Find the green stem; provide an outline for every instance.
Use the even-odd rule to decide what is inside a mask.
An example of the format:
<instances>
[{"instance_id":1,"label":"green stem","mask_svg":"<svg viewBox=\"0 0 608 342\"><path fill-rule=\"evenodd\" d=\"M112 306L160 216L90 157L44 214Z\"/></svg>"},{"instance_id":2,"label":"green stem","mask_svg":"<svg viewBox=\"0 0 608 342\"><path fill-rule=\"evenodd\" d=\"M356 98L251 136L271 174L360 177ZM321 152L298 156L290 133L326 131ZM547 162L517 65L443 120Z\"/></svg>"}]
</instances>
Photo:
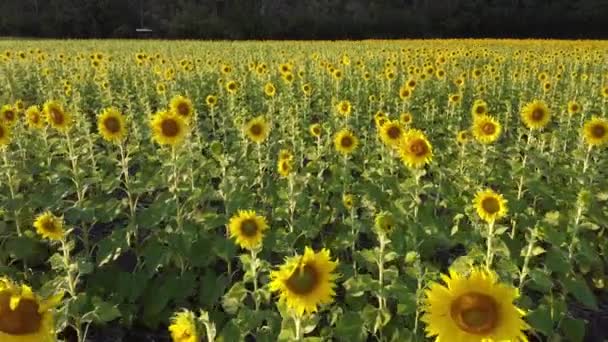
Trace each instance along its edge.
<instances>
[{"instance_id":1,"label":"green stem","mask_svg":"<svg viewBox=\"0 0 608 342\"><path fill-rule=\"evenodd\" d=\"M532 252L534 245L536 237L536 228L534 228L531 232L531 234L526 251L526 254L524 259L524 263L521 270L520 275L518 286L520 293L523 288L523 285L529 269L528 267L529 265L529 261L532 255Z\"/></svg>"},{"instance_id":2,"label":"green stem","mask_svg":"<svg viewBox=\"0 0 608 342\"><path fill-rule=\"evenodd\" d=\"M486 263L486 267L489 271L491 268L494 255L492 246L494 231L494 221L490 221L488 224L487 248Z\"/></svg>"},{"instance_id":3,"label":"green stem","mask_svg":"<svg viewBox=\"0 0 608 342\"><path fill-rule=\"evenodd\" d=\"M302 337L303 337L301 329L301 318L299 315L295 314L293 316L295 327L295 338L297 342L302 341Z\"/></svg>"},{"instance_id":4,"label":"green stem","mask_svg":"<svg viewBox=\"0 0 608 342\"><path fill-rule=\"evenodd\" d=\"M253 293L252 293L255 305L255 311L258 312L260 304L257 295L258 289L257 268L258 264L257 257L257 250L253 249L251 251L251 263L250 261L252 275L253 279L253 284L254 288Z\"/></svg>"}]
</instances>

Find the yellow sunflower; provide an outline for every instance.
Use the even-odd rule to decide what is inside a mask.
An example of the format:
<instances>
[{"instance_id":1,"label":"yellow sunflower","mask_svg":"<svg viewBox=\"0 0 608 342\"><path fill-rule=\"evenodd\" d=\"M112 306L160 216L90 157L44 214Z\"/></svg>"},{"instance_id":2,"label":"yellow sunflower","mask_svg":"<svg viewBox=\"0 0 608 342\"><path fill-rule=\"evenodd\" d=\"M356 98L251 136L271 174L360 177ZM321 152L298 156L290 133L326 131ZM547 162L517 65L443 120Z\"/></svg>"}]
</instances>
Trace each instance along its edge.
<instances>
[{"instance_id":1,"label":"yellow sunflower","mask_svg":"<svg viewBox=\"0 0 608 342\"><path fill-rule=\"evenodd\" d=\"M489 223L493 223L495 221L500 219L506 215L508 210L507 207L507 202L502 195L497 193L490 189L477 192L477 193L473 201L473 203L480 218Z\"/></svg>"},{"instance_id":2,"label":"yellow sunflower","mask_svg":"<svg viewBox=\"0 0 608 342\"><path fill-rule=\"evenodd\" d=\"M577 102L573 100L568 102L567 109L568 113L571 115L579 113L582 111L582 106Z\"/></svg>"},{"instance_id":3,"label":"yellow sunflower","mask_svg":"<svg viewBox=\"0 0 608 342\"><path fill-rule=\"evenodd\" d=\"M319 123L315 123L315 124L310 125L309 130L312 136L316 137L320 137L320 136L322 132L322 128L320 124Z\"/></svg>"},{"instance_id":4,"label":"yellow sunflower","mask_svg":"<svg viewBox=\"0 0 608 342\"><path fill-rule=\"evenodd\" d=\"M352 109L352 106L350 102L346 100L342 100L344 101L340 101L336 106L336 109L338 114L344 117L348 117L351 113Z\"/></svg>"},{"instance_id":5,"label":"yellow sunflower","mask_svg":"<svg viewBox=\"0 0 608 342\"><path fill-rule=\"evenodd\" d=\"M463 144L467 143L470 139L470 132L466 130L462 130L458 132L457 135L456 139L459 144Z\"/></svg>"},{"instance_id":6,"label":"yellow sunflower","mask_svg":"<svg viewBox=\"0 0 608 342\"><path fill-rule=\"evenodd\" d=\"M403 85L399 90L399 96L401 99L402 100L408 100L411 96L413 92L413 88L411 88L406 84L407 85Z\"/></svg>"},{"instance_id":7,"label":"yellow sunflower","mask_svg":"<svg viewBox=\"0 0 608 342\"><path fill-rule=\"evenodd\" d=\"M306 83L301 86L301 89L305 96L310 96L312 93L312 87L310 83Z\"/></svg>"},{"instance_id":8,"label":"yellow sunflower","mask_svg":"<svg viewBox=\"0 0 608 342\"><path fill-rule=\"evenodd\" d=\"M380 136L382 141L387 145L391 147L397 147L403 137L405 132L401 124L397 121L391 121L389 120L382 125L380 129Z\"/></svg>"},{"instance_id":9,"label":"yellow sunflower","mask_svg":"<svg viewBox=\"0 0 608 342\"><path fill-rule=\"evenodd\" d=\"M472 129L472 133L475 139L481 143L485 144L489 144L495 141L499 138L502 128L500 124L497 120L490 116L486 115L478 115L474 120Z\"/></svg>"},{"instance_id":10,"label":"yellow sunflower","mask_svg":"<svg viewBox=\"0 0 608 342\"><path fill-rule=\"evenodd\" d=\"M419 168L423 167L431 161L433 153L432 152L432 146L423 132L415 129L412 129L406 132L399 146L399 153L401 158L406 165L411 168Z\"/></svg>"},{"instance_id":11,"label":"yellow sunflower","mask_svg":"<svg viewBox=\"0 0 608 342\"><path fill-rule=\"evenodd\" d=\"M376 126L376 128L380 128L389 120L384 112L380 111L379 111L374 115L374 119Z\"/></svg>"},{"instance_id":12,"label":"yellow sunflower","mask_svg":"<svg viewBox=\"0 0 608 342\"><path fill-rule=\"evenodd\" d=\"M225 84L226 91L227 90L230 94L234 94L237 92L238 88L238 83L235 81L230 81Z\"/></svg>"},{"instance_id":13,"label":"yellow sunflower","mask_svg":"<svg viewBox=\"0 0 608 342\"><path fill-rule=\"evenodd\" d=\"M290 159L279 159L277 165L278 172L281 177L285 178L289 176L292 173L293 169L293 161Z\"/></svg>"},{"instance_id":14,"label":"yellow sunflower","mask_svg":"<svg viewBox=\"0 0 608 342\"><path fill-rule=\"evenodd\" d=\"M65 235L64 225L63 218L54 216L51 212L47 211L37 217L33 224L39 234L44 238L49 238L47 239L58 241L63 239Z\"/></svg>"},{"instance_id":15,"label":"yellow sunflower","mask_svg":"<svg viewBox=\"0 0 608 342\"><path fill-rule=\"evenodd\" d=\"M270 83L266 83L264 87L264 92L266 96L270 97L274 97L276 93L276 89L274 85L273 84L269 82Z\"/></svg>"},{"instance_id":16,"label":"yellow sunflower","mask_svg":"<svg viewBox=\"0 0 608 342\"><path fill-rule=\"evenodd\" d=\"M303 256L297 255L286 259L285 263L277 270L270 272L271 281L270 286L271 292L279 292L279 301L286 304L288 308L292 310L299 316L306 314L311 314L317 311L319 305L328 304L333 302L335 294L336 280L339 276L334 272L338 263L331 260L329 251L324 249L316 253L310 248L306 247Z\"/></svg>"},{"instance_id":17,"label":"yellow sunflower","mask_svg":"<svg viewBox=\"0 0 608 342\"><path fill-rule=\"evenodd\" d=\"M173 342L199 342L200 340L195 315L189 310L184 310L184 311L176 313L174 315L171 319L171 324L168 329L171 335Z\"/></svg>"},{"instance_id":18,"label":"yellow sunflower","mask_svg":"<svg viewBox=\"0 0 608 342\"><path fill-rule=\"evenodd\" d=\"M349 210L353 208L354 202L354 197L352 194L345 193L342 197L342 202L345 208Z\"/></svg>"},{"instance_id":19,"label":"yellow sunflower","mask_svg":"<svg viewBox=\"0 0 608 342\"><path fill-rule=\"evenodd\" d=\"M460 103L462 99L462 95L460 94L451 94L448 99L449 104L451 105L455 105Z\"/></svg>"},{"instance_id":20,"label":"yellow sunflower","mask_svg":"<svg viewBox=\"0 0 608 342\"><path fill-rule=\"evenodd\" d=\"M442 275L442 279L445 284L432 283L426 291L426 297L424 305L424 313L421 320L426 323L427 337L435 337L435 341L528 341L523 331L529 328L523 319L524 312L512 302L520 296L518 290L510 285L501 283L494 272L474 268L467 277L450 270L450 275Z\"/></svg>"},{"instance_id":21,"label":"yellow sunflower","mask_svg":"<svg viewBox=\"0 0 608 342\"><path fill-rule=\"evenodd\" d=\"M244 128L244 132L247 137L252 141L257 144L261 143L265 141L269 135L270 127L264 117L260 116L252 119L245 124Z\"/></svg>"},{"instance_id":22,"label":"yellow sunflower","mask_svg":"<svg viewBox=\"0 0 608 342\"><path fill-rule=\"evenodd\" d=\"M550 113L548 107L543 101L535 100L527 104L522 108L521 112L521 116L522 120L527 127L532 130L536 130L544 128L549 122L550 118Z\"/></svg>"},{"instance_id":23,"label":"yellow sunflower","mask_svg":"<svg viewBox=\"0 0 608 342\"><path fill-rule=\"evenodd\" d=\"M192 102L189 98L179 95L172 97L170 104L170 110L176 114L182 117L185 121L189 123L192 119L194 114L194 110Z\"/></svg>"},{"instance_id":24,"label":"yellow sunflower","mask_svg":"<svg viewBox=\"0 0 608 342\"><path fill-rule=\"evenodd\" d=\"M583 136L587 144L591 146L600 146L608 144L608 120L601 118L595 117L585 123L583 129Z\"/></svg>"},{"instance_id":25,"label":"yellow sunflower","mask_svg":"<svg viewBox=\"0 0 608 342\"><path fill-rule=\"evenodd\" d=\"M601 93L604 98L608 98L608 86L604 86L603 88L602 86Z\"/></svg>"},{"instance_id":26,"label":"yellow sunflower","mask_svg":"<svg viewBox=\"0 0 608 342\"><path fill-rule=\"evenodd\" d=\"M241 210L230 219L228 226L231 238L235 238L238 245L242 248L251 250L259 247L262 243L264 232L268 227L266 220L263 216L257 215L255 211L249 210Z\"/></svg>"},{"instance_id":27,"label":"yellow sunflower","mask_svg":"<svg viewBox=\"0 0 608 342\"><path fill-rule=\"evenodd\" d=\"M294 157L292 152L290 150L286 149L281 149L279 152L278 159L281 160L293 160Z\"/></svg>"},{"instance_id":28,"label":"yellow sunflower","mask_svg":"<svg viewBox=\"0 0 608 342\"><path fill-rule=\"evenodd\" d=\"M65 133L71 128L73 123L71 114L66 112L61 104L53 100L45 102L43 110L47 121L50 126L61 132Z\"/></svg>"},{"instance_id":29,"label":"yellow sunflower","mask_svg":"<svg viewBox=\"0 0 608 342\"><path fill-rule=\"evenodd\" d=\"M5 342L52 342L56 340L54 328L53 308L57 306L61 301L63 294L61 293L44 300L34 293L30 287L26 285L19 285L6 278L0 278L0 341Z\"/></svg>"},{"instance_id":30,"label":"yellow sunflower","mask_svg":"<svg viewBox=\"0 0 608 342\"><path fill-rule=\"evenodd\" d=\"M352 153L356 149L358 145L358 140L356 136L347 129L342 129L335 135L334 140L334 146L338 152L344 155L348 155Z\"/></svg>"},{"instance_id":31,"label":"yellow sunflower","mask_svg":"<svg viewBox=\"0 0 608 342\"><path fill-rule=\"evenodd\" d=\"M374 227L377 233L383 235L390 234L393 230L395 228L396 224L395 220L392 214L386 211L381 211L375 218L374 223Z\"/></svg>"},{"instance_id":32,"label":"yellow sunflower","mask_svg":"<svg viewBox=\"0 0 608 342\"><path fill-rule=\"evenodd\" d=\"M407 125L411 124L413 120L413 116L412 114L408 112L401 113L400 120L402 124Z\"/></svg>"},{"instance_id":33,"label":"yellow sunflower","mask_svg":"<svg viewBox=\"0 0 608 342\"><path fill-rule=\"evenodd\" d=\"M27 123L30 128L40 129L44 127L45 123L43 119L42 114L39 109L38 106L29 106L25 113Z\"/></svg>"},{"instance_id":34,"label":"yellow sunflower","mask_svg":"<svg viewBox=\"0 0 608 342\"><path fill-rule=\"evenodd\" d=\"M0 120L0 147L5 146L9 144L11 140L11 131L9 127L2 122Z\"/></svg>"},{"instance_id":35,"label":"yellow sunflower","mask_svg":"<svg viewBox=\"0 0 608 342\"><path fill-rule=\"evenodd\" d=\"M150 119L150 126L152 130L153 139L159 144L164 145L176 146L181 144L185 139L189 129L187 122L180 116L171 112L162 111L157 113Z\"/></svg>"},{"instance_id":36,"label":"yellow sunflower","mask_svg":"<svg viewBox=\"0 0 608 342\"><path fill-rule=\"evenodd\" d=\"M98 120L98 130L101 135L105 140L110 142L117 143L121 142L126 136L127 131L126 124L126 120L122 113L120 113L117 109L113 108L107 108L99 115Z\"/></svg>"},{"instance_id":37,"label":"yellow sunflower","mask_svg":"<svg viewBox=\"0 0 608 342\"><path fill-rule=\"evenodd\" d=\"M0 109L0 121L4 123L7 126L11 127L15 125L18 119L18 114L17 110L14 106L10 105L3 105Z\"/></svg>"},{"instance_id":38,"label":"yellow sunflower","mask_svg":"<svg viewBox=\"0 0 608 342\"><path fill-rule=\"evenodd\" d=\"M217 105L218 101L217 96L213 95L208 95L206 98L206 104L211 108L213 108Z\"/></svg>"},{"instance_id":39,"label":"yellow sunflower","mask_svg":"<svg viewBox=\"0 0 608 342\"><path fill-rule=\"evenodd\" d=\"M475 116L483 115L487 114L488 110L488 105L485 101L477 99L473 104L471 111L474 117Z\"/></svg>"},{"instance_id":40,"label":"yellow sunflower","mask_svg":"<svg viewBox=\"0 0 608 342\"><path fill-rule=\"evenodd\" d=\"M164 83L160 82L156 84L156 91L158 95L164 95L166 91L166 85Z\"/></svg>"}]
</instances>

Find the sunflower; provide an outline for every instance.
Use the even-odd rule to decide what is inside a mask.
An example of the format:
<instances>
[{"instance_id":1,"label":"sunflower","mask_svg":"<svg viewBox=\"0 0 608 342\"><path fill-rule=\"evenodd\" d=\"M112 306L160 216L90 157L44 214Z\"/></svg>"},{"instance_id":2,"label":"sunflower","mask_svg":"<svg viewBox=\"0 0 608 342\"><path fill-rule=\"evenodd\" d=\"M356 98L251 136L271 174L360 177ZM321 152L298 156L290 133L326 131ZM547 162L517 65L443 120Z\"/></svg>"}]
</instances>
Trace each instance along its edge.
<instances>
[{"instance_id":1,"label":"sunflower","mask_svg":"<svg viewBox=\"0 0 608 342\"><path fill-rule=\"evenodd\" d=\"M245 124L244 128L244 132L249 139L255 143L260 143L264 142L267 138L270 131L270 127L264 117L260 116L252 119Z\"/></svg>"},{"instance_id":2,"label":"sunflower","mask_svg":"<svg viewBox=\"0 0 608 342\"><path fill-rule=\"evenodd\" d=\"M117 143L121 142L125 137L127 132L126 125L126 121L124 116L117 109L113 108L107 108L99 115L98 120L98 130L101 135L105 140L110 142Z\"/></svg>"},{"instance_id":3,"label":"sunflower","mask_svg":"<svg viewBox=\"0 0 608 342\"><path fill-rule=\"evenodd\" d=\"M381 128L388 120L388 119L385 113L381 111L379 111L374 115L374 119L376 126L377 129Z\"/></svg>"},{"instance_id":4,"label":"sunflower","mask_svg":"<svg viewBox=\"0 0 608 342\"><path fill-rule=\"evenodd\" d=\"M497 193L490 189L488 189L481 191L477 192L473 201L477 212L481 219L489 223L491 223L504 217L507 213L507 200L504 199L502 195Z\"/></svg>"},{"instance_id":5,"label":"sunflower","mask_svg":"<svg viewBox=\"0 0 608 342\"><path fill-rule=\"evenodd\" d=\"M27 125L31 128L40 129L44 127L45 123L42 117L42 114L39 109L38 106L31 106L26 110L25 114Z\"/></svg>"},{"instance_id":6,"label":"sunflower","mask_svg":"<svg viewBox=\"0 0 608 342\"><path fill-rule=\"evenodd\" d=\"M15 125L18 119L18 114L17 110L14 106L10 105L3 105L0 109L0 121L1 121L7 126L11 127Z\"/></svg>"},{"instance_id":7,"label":"sunflower","mask_svg":"<svg viewBox=\"0 0 608 342\"><path fill-rule=\"evenodd\" d=\"M375 218L374 223L374 227L377 233L383 235L390 234L393 230L396 224L395 220L392 214L386 211L381 211Z\"/></svg>"},{"instance_id":8,"label":"sunflower","mask_svg":"<svg viewBox=\"0 0 608 342\"><path fill-rule=\"evenodd\" d=\"M412 129L406 132L398 148L399 148L400 157L407 166L411 168L419 168L423 167L431 161L433 153L432 152L432 146L424 134L421 130Z\"/></svg>"},{"instance_id":9,"label":"sunflower","mask_svg":"<svg viewBox=\"0 0 608 342\"><path fill-rule=\"evenodd\" d=\"M53 100L45 102L43 110L47 121L49 125L59 131L64 133L68 131L71 127L73 123L72 121L72 117L69 113L65 112L63 106L59 103Z\"/></svg>"},{"instance_id":10,"label":"sunflower","mask_svg":"<svg viewBox=\"0 0 608 342\"><path fill-rule=\"evenodd\" d=\"M269 82L270 83L266 83L264 87L264 92L266 96L270 97L274 97L276 93L276 89L274 85L273 84Z\"/></svg>"},{"instance_id":11,"label":"sunflower","mask_svg":"<svg viewBox=\"0 0 608 342\"><path fill-rule=\"evenodd\" d=\"M407 100L411 97L413 90L413 88L411 88L406 84L407 85L403 85L399 90L399 97L403 100Z\"/></svg>"},{"instance_id":12,"label":"sunflower","mask_svg":"<svg viewBox=\"0 0 608 342\"><path fill-rule=\"evenodd\" d=\"M456 139L459 144L463 144L467 143L470 139L471 138L470 133L468 130L462 130L457 133Z\"/></svg>"},{"instance_id":13,"label":"sunflower","mask_svg":"<svg viewBox=\"0 0 608 342\"><path fill-rule=\"evenodd\" d=\"M434 282L426 291L426 297L424 305L424 313L421 320L426 323L426 331L428 337L436 336L436 341L527 341L527 336L522 332L529 327L522 318L525 313L512 302L520 296L518 290L510 285L500 283L494 272L480 269L473 269L467 277L450 270L450 276L442 275L444 285Z\"/></svg>"},{"instance_id":14,"label":"sunflower","mask_svg":"<svg viewBox=\"0 0 608 342\"><path fill-rule=\"evenodd\" d=\"M316 253L310 248L306 247L303 255L297 255L286 259L285 263L277 270L271 272L270 291L279 293L279 301L286 304L288 308L292 310L299 316L316 312L319 305L332 303L335 295L336 280L339 276L334 272L337 266L337 262L331 261L329 251L324 249Z\"/></svg>"},{"instance_id":15,"label":"sunflower","mask_svg":"<svg viewBox=\"0 0 608 342\"><path fill-rule=\"evenodd\" d=\"M322 132L322 128L320 124L318 123L314 123L309 126L309 130L312 136L319 138L320 136Z\"/></svg>"},{"instance_id":16,"label":"sunflower","mask_svg":"<svg viewBox=\"0 0 608 342\"><path fill-rule=\"evenodd\" d=\"M342 197L342 202L344 206L347 210L351 210L353 208L354 202L354 197L352 194L344 193Z\"/></svg>"},{"instance_id":17,"label":"sunflower","mask_svg":"<svg viewBox=\"0 0 608 342\"><path fill-rule=\"evenodd\" d=\"M171 335L173 342L199 342L200 340L195 316L192 312L188 310L184 310L184 311L176 313L174 315L171 319L171 324L168 329Z\"/></svg>"},{"instance_id":18,"label":"sunflower","mask_svg":"<svg viewBox=\"0 0 608 342\"><path fill-rule=\"evenodd\" d=\"M391 121L389 120L381 126L380 131L380 136L382 141L387 145L393 147L397 147L404 135L404 129L398 121Z\"/></svg>"},{"instance_id":19,"label":"sunflower","mask_svg":"<svg viewBox=\"0 0 608 342\"><path fill-rule=\"evenodd\" d=\"M578 103L576 101L572 100L573 101L569 101L567 106L567 110L570 115L576 114L582 111L582 106Z\"/></svg>"},{"instance_id":20,"label":"sunflower","mask_svg":"<svg viewBox=\"0 0 608 342\"><path fill-rule=\"evenodd\" d=\"M217 96L213 95L208 95L205 100L207 105L211 108L213 108L217 105L218 101L218 100Z\"/></svg>"},{"instance_id":21,"label":"sunflower","mask_svg":"<svg viewBox=\"0 0 608 342\"><path fill-rule=\"evenodd\" d=\"M19 285L6 278L0 278L0 341L5 342L51 342L55 341L54 321L52 309L60 303L63 296L63 292L44 300L34 293L30 287L26 285Z\"/></svg>"},{"instance_id":22,"label":"sunflower","mask_svg":"<svg viewBox=\"0 0 608 342\"><path fill-rule=\"evenodd\" d=\"M166 91L166 85L164 83L160 82L156 84L156 91L158 95L164 95Z\"/></svg>"},{"instance_id":23,"label":"sunflower","mask_svg":"<svg viewBox=\"0 0 608 342\"><path fill-rule=\"evenodd\" d=\"M230 81L226 83L225 87L227 91L231 94L235 94L237 92L238 88L238 83L235 81Z\"/></svg>"},{"instance_id":24,"label":"sunflower","mask_svg":"<svg viewBox=\"0 0 608 342\"><path fill-rule=\"evenodd\" d=\"M290 159L279 159L277 165L278 172L280 176L285 178L289 176L292 173L293 169L293 161Z\"/></svg>"},{"instance_id":25,"label":"sunflower","mask_svg":"<svg viewBox=\"0 0 608 342\"><path fill-rule=\"evenodd\" d=\"M335 135L334 140L334 146L338 152L344 155L348 155L352 153L356 149L358 145L358 141L357 137L352 134L348 129L342 129Z\"/></svg>"},{"instance_id":26,"label":"sunflower","mask_svg":"<svg viewBox=\"0 0 608 342\"><path fill-rule=\"evenodd\" d=\"M287 149L281 149L279 152L278 160L293 160L294 157L292 152Z\"/></svg>"},{"instance_id":27,"label":"sunflower","mask_svg":"<svg viewBox=\"0 0 608 342\"><path fill-rule=\"evenodd\" d=\"M456 105L460 103L462 99L462 95L460 94L451 94L448 99L449 104L452 105Z\"/></svg>"},{"instance_id":28,"label":"sunflower","mask_svg":"<svg viewBox=\"0 0 608 342\"><path fill-rule=\"evenodd\" d=\"M474 117L475 116L483 115L487 114L488 110L488 106L486 102L478 99L474 101L471 111Z\"/></svg>"},{"instance_id":29,"label":"sunflower","mask_svg":"<svg viewBox=\"0 0 608 342\"><path fill-rule=\"evenodd\" d=\"M52 240L58 241L63 239L65 235L63 218L54 216L51 212L47 211L37 217L33 224L39 234L44 238L48 238Z\"/></svg>"},{"instance_id":30,"label":"sunflower","mask_svg":"<svg viewBox=\"0 0 608 342\"><path fill-rule=\"evenodd\" d=\"M413 120L413 116L412 114L408 112L401 113L400 120L402 124L407 125L411 124Z\"/></svg>"},{"instance_id":31,"label":"sunflower","mask_svg":"<svg viewBox=\"0 0 608 342\"><path fill-rule=\"evenodd\" d=\"M165 145L176 146L181 144L185 139L189 129L187 122L180 116L172 112L162 111L157 113L150 119L150 126L152 130L153 139L160 145Z\"/></svg>"},{"instance_id":32,"label":"sunflower","mask_svg":"<svg viewBox=\"0 0 608 342\"><path fill-rule=\"evenodd\" d=\"M194 114L194 110L192 102L189 98L179 95L172 97L170 104L170 109L173 113L177 114L182 117L185 121L189 123L192 119Z\"/></svg>"},{"instance_id":33,"label":"sunflower","mask_svg":"<svg viewBox=\"0 0 608 342\"><path fill-rule=\"evenodd\" d=\"M484 144L489 144L495 141L499 138L502 128L500 124L497 120L490 116L486 115L480 115L475 118L473 123L472 132L473 135L476 140Z\"/></svg>"},{"instance_id":34,"label":"sunflower","mask_svg":"<svg viewBox=\"0 0 608 342\"><path fill-rule=\"evenodd\" d=\"M351 114L352 108L350 101L344 100L342 101L341 101L337 104L336 109L338 114L344 117L348 117Z\"/></svg>"},{"instance_id":35,"label":"sunflower","mask_svg":"<svg viewBox=\"0 0 608 342\"><path fill-rule=\"evenodd\" d=\"M604 98L608 98L608 86L603 86L605 87L602 87L601 93Z\"/></svg>"},{"instance_id":36,"label":"sunflower","mask_svg":"<svg viewBox=\"0 0 608 342\"><path fill-rule=\"evenodd\" d=\"M5 146L9 144L11 140L11 131L9 127L2 122L0 120L0 147Z\"/></svg>"},{"instance_id":37,"label":"sunflower","mask_svg":"<svg viewBox=\"0 0 608 342\"><path fill-rule=\"evenodd\" d=\"M241 210L230 219L228 226L231 238L235 238L238 245L243 248L251 250L258 248L261 244L264 236L264 232L268 227L266 220L263 216L257 215L255 211L249 210Z\"/></svg>"},{"instance_id":38,"label":"sunflower","mask_svg":"<svg viewBox=\"0 0 608 342\"><path fill-rule=\"evenodd\" d=\"M310 83L306 83L301 86L302 92L303 92L305 96L310 96L312 93L312 85L311 87Z\"/></svg>"},{"instance_id":39,"label":"sunflower","mask_svg":"<svg viewBox=\"0 0 608 342\"><path fill-rule=\"evenodd\" d=\"M544 102L539 100L535 100L527 104L522 108L521 112L521 116L522 120L527 127L532 130L536 130L544 128L549 122L550 118L550 114L549 110Z\"/></svg>"},{"instance_id":40,"label":"sunflower","mask_svg":"<svg viewBox=\"0 0 608 342\"><path fill-rule=\"evenodd\" d=\"M608 144L608 120L601 118L595 117L585 123L583 129L583 136L587 144L591 146L600 146Z\"/></svg>"}]
</instances>

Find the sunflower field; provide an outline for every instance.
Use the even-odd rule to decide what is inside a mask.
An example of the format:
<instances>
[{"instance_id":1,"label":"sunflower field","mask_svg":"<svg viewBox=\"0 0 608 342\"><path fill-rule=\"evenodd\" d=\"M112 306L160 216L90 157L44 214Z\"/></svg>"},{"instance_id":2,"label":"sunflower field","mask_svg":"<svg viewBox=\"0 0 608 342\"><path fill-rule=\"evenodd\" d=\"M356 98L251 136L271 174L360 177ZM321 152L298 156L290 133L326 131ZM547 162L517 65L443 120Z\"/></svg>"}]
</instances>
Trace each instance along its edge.
<instances>
[{"instance_id":1,"label":"sunflower field","mask_svg":"<svg viewBox=\"0 0 608 342\"><path fill-rule=\"evenodd\" d=\"M55 41L2 40L0 52L0 342L101 341L600 341L608 338L608 45L607 41L423 40L337 42Z\"/></svg>"}]
</instances>

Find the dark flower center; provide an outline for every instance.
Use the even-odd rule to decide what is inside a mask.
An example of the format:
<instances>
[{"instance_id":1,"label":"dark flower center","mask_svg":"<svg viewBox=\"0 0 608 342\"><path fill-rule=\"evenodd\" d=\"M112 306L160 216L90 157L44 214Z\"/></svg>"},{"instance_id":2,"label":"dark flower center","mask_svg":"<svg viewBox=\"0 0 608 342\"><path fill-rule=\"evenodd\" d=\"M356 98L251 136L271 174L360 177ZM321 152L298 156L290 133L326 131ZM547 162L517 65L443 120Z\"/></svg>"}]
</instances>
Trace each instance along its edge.
<instances>
[{"instance_id":1,"label":"dark flower center","mask_svg":"<svg viewBox=\"0 0 608 342\"><path fill-rule=\"evenodd\" d=\"M113 117L109 117L104 120L104 125L105 127L109 132L114 134L119 132L121 128L120 123L120 122L117 118Z\"/></svg>"},{"instance_id":2,"label":"dark flower center","mask_svg":"<svg viewBox=\"0 0 608 342\"><path fill-rule=\"evenodd\" d=\"M167 137L174 137L178 135L180 130L179 127L178 123L173 119L166 119L162 121L161 126L161 130L163 135Z\"/></svg>"},{"instance_id":3,"label":"dark flower center","mask_svg":"<svg viewBox=\"0 0 608 342\"><path fill-rule=\"evenodd\" d=\"M482 125L482 132L487 135L491 135L495 133L496 129L495 125L493 123L489 122L486 123Z\"/></svg>"},{"instance_id":4,"label":"dark flower center","mask_svg":"<svg viewBox=\"0 0 608 342\"><path fill-rule=\"evenodd\" d=\"M425 156L428 152L429 150L427 145L425 141L421 139L417 139L410 143L410 152L414 154L414 155L418 157Z\"/></svg>"},{"instance_id":5,"label":"dark flower center","mask_svg":"<svg viewBox=\"0 0 608 342\"><path fill-rule=\"evenodd\" d=\"M387 135L393 140L395 140L401 137L401 130L399 127L395 126L390 126L387 131Z\"/></svg>"},{"instance_id":6,"label":"dark flower center","mask_svg":"<svg viewBox=\"0 0 608 342\"><path fill-rule=\"evenodd\" d=\"M352 138L349 136L346 136L342 137L340 142L342 147L347 148L349 148L354 145L352 144L354 143Z\"/></svg>"},{"instance_id":7,"label":"dark flower center","mask_svg":"<svg viewBox=\"0 0 608 342\"><path fill-rule=\"evenodd\" d=\"M313 266L309 265L305 265L303 266L299 266L293 271L292 275L288 278L286 282L286 286L293 292L300 295L310 294L317 287L319 280L319 276L317 270Z\"/></svg>"},{"instance_id":8,"label":"dark flower center","mask_svg":"<svg viewBox=\"0 0 608 342\"><path fill-rule=\"evenodd\" d=\"M241 230L240 228L242 234L247 237L251 237L255 236L258 231L258 226L255 220L253 219L245 219L241 224Z\"/></svg>"},{"instance_id":9,"label":"dark flower center","mask_svg":"<svg viewBox=\"0 0 608 342\"><path fill-rule=\"evenodd\" d=\"M534 121L540 121L544 118L545 114L544 111L540 108L535 108L537 109L534 109L531 115L531 119Z\"/></svg>"},{"instance_id":10,"label":"dark flower center","mask_svg":"<svg viewBox=\"0 0 608 342\"><path fill-rule=\"evenodd\" d=\"M63 113L59 110L55 108L52 108L50 111L51 120L57 125L62 125L64 122L64 117Z\"/></svg>"},{"instance_id":11,"label":"dark flower center","mask_svg":"<svg viewBox=\"0 0 608 342\"><path fill-rule=\"evenodd\" d=\"M15 116L14 112L11 110L7 110L6 112L5 110L4 116L6 120L10 121L14 120Z\"/></svg>"},{"instance_id":12,"label":"dark flower center","mask_svg":"<svg viewBox=\"0 0 608 342\"><path fill-rule=\"evenodd\" d=\"M498 212L500 209L500 204L498 200L496 198L492 197L487 197L482 200L481 205L483 209L483 210L490 214L494 214Z\"/></svg>"},{"instance_id":13,"label":"dark flower center","mask_svg":"<svg viewBox=\"0 0 608 342\"><path fill-rule=\"evenodd\" d=\"M188 115L190 111L190 106L189 108L188 104L181 102L183 103L179 103L177 107L178 113L183 116L187 116Z\"/></svg>"},{"instance_id":14,"label":"dark flower center","mask_svg":"<svg viewBox=\"0 0 608 342\"><path fill-rule=\"evenodd\" d=\"M31 334L38 332L41 327L42 319L42 315L38 312L39 306L35 300L22 298L15 310L10 310L10 302L11 294L7 292L2 292L0 295L0 332L10 335L17 335L15 336Z\"/></svg>"},{"instance_id":15,"label":"dark flower center","mask_svg":"<svg viewBox=\"0 0 608 342\"><path fill-rule=\"evenodd\" d=\"M477 106L475 110L475 111L477 114L481 114L485 113L486 110L484 106Z\"/></svg>"},{"instance_id":16,"label":"dark flower center","mask_svg":"<svg viewBox=\"0 0 608 342\"><path fill-rule=\"evenodd\" d=\"M259 124L255 124L251 126L250 129L251 134L255 136L258 136L262 134L263 130L262 126Z\"/></svg>"},{"instance_id":17,"label":"dark flower center","mask_svg":"<svg viewBox=\"0 0 608 342\"><path fill-rule=\"evenodd\" d=\"M498 305L494 299L487 295L475 292L471 292L462 295L452 302L450 310L451 316L459 328L471 334L480 335L486 335L494 331L500 321Z\"/></svg>"},{"instance_id":18,"label":"dark flower center","mask_svg":"<svg viewBox=\"0 0 608 342\"><path fill-rule=\"evenodd\" d=\"M592 127L591 132L594 138L602 138L606 135L607 131L605 127L603 125L597 124Z\"/></svg>"}]
</instances>

